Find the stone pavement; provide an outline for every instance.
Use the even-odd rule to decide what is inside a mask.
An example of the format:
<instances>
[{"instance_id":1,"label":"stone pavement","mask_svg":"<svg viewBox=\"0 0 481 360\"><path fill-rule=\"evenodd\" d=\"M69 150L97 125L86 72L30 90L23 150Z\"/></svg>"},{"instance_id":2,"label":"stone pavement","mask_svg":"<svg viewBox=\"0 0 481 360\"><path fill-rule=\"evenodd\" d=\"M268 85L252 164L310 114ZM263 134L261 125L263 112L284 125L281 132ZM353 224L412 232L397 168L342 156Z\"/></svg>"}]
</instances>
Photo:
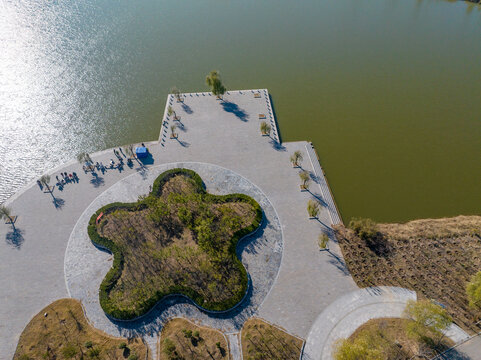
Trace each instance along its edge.
<instances>
[{"instance_id":1,"label":"stone pavement","mask_svg":"<svg viewBox=\"0 0 481 360\"><path fill-rule=\"evenodd\" d=\"M96 177L82 172L81 166L73 161L51 171L53 179L59 171L76 172L80 178L79 184L68 184L62 192L55 188L53 195L58 198L55 204L50 194L41 192L34 182L8 200L7 204L19 218L17 222L19 233L14 237L9 226L0 223L0 283L0 348L7 359L13 355L19 335L30 319L45 306L57 299L68 296L64 275L64 257L69 237L78 219L95 198L120 180L135 173L146 177L152 166L176 162L203 162L217 165L237 173L262 190L275 209L281 224L284 242L281 266L273 287L256 314L300 337L306 337L317 315L338 297L358 289L346 269L338 244L331 243L331 253L318 251L317 239L322 230L329 233L331 222L330 209L323 208L318 220L308 220L306 205L308 198L319 198L326 203L319 187L311 185L312 193L299 191L299 169L293 169L288 159L296 149L304 153L303 168L310 172L314 181L324 181L321 174L316 174L306 152L307 142L279 143L276 136L268 137L261 136L259 114L264 114L271 122L267 91L261 90L259 99L250 91L228 92L223 102L208 94L187 96L184 103L173 102L173 106L181 120L177 129L178 139L165 139L147 144L152 155L142 167L136 164L132 170L126 167L124 171L111 170ZM90 155L94 160L107 164L114 156L111 149Z\"/></svg>"},{"instance_id":2,"label":"stone pavement","mask_svg":"<svg viewBox=\"0 0 481 360\"><path fill-rule=\"evenodd\" d=\"M215 328L227 333L239 331L245 321L254 314L271 288L280 266L282 254L282 229L274 208L262 191L247 180L227 169L212 164L185 162L187 163L172 163L151 167L144 179L140 174L132 174L117 183L96 198L83 213L71 234L65 256L65 276L68 290L71 297L78 299L82 302L87 316L93 326L113 336L124 337L141 336L145 338L155 337L170 318L181 317L192 319L204 326ZM149 187L158 175L167 170L180 167L193 170L201 176L208 192L222 195L236 193L247 194L256 200L263 209L264 219L260 228L253 234L242 239L237 248L239 257L248 271L250 279L250 287L247 295L241 303L231 311L220 313L210 313L200 310L184 297L170 297L160 302L145 316L135 321L113 321L106 316L99 303L98 290L101 282L112 265L112 257L110 253L98 249L91 242L87 232L87 226L92 214L101 207L112 202L135 202L139 196L148 193ZM154 339L151 343L158 342Z\"/></svg>"}]
</instances>

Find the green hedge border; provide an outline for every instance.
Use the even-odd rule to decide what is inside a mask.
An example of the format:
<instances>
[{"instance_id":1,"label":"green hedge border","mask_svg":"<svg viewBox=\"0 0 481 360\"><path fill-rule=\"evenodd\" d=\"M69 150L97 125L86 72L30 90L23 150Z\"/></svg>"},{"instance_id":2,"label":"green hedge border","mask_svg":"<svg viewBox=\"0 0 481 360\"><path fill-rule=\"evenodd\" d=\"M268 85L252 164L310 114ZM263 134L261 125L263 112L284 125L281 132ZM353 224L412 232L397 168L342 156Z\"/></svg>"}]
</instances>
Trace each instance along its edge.
<instances>
[{"instance_id":1,"label":"green hedge border","mask_svg":"<svg viewBox=\"0 0 481 360\"><path fill-rule=\"evenodd\" d=\"M137 310L122 310L116 307L110 300L108 295L121 275L124 264L124 257L119 247L112 241L99 235L96 228L96 220L101 211L105 215L119 209L134 211L146 208L145 200L140 200L135 203L112 203L102 207L91 216L88 227L88 235L94 245L109 250L114 256L112 267L106 275L99 288L99 298L102 309L110 317L121 320L132 320L147 314L156 304L169 295L184 295L193 301L197 306L208 311L223 312L236 306L244 297L247 292L249 280L246 270L236 253L236 248L239 240L257 230L262 223L263 213L259 204L252 198L244 194L214 195L206 192L201 177L195 172L189 169L175 168L164 172L157 177L153 184L151 194L158 197L162 194L163 185L174 176L183 175L193 179L197 186L197 191L216 203L237 202L245 202L253 206L256 212L256 217L250 225L235 233L231 240L229 251L235 264L241 272L242 287L238 294L231 298L221 302L204 302L204 298L198 293L190 288L177 285L171 286L167 292L157 291L153 296L138 304Z\"/></svg>"}]
</instances>

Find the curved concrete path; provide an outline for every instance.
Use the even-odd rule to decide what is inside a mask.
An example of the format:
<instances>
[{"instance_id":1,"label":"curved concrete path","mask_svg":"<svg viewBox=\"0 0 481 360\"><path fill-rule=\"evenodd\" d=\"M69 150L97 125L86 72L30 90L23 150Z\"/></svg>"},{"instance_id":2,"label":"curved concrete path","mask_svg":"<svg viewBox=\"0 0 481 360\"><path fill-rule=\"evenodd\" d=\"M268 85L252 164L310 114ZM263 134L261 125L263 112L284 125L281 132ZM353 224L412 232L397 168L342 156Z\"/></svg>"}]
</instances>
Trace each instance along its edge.
<instances>
[{"instance_id":1,"label":"curved concrete path","mask_svg":"<svg viewBox=\"0 0 481 360\"><path fill-rule=\"evenodd\" d=\"M80 300L84 306L87 317L93 326L111 335L119 337L141 336L147 339L153 337L148 343L157 343L156 336L166 322L173 317L184 317L197 320L202 325L216 328L226 333L239 331L245 321L254 314L272 287L280 266L283 246L281 225L275 210L270 202L260 189L246 179L230 170L211 164L187 162L166 164L150 168L147 176L143 177L139 174L133 174L120 181L100 195L90 204L79 219L71 234L65 257L65 277L70 296ZM109 252L101 251L92 244L87 232L87 226L92 214L102 206L115 202L135 202L139 196L149 192L149 187L158 175L165 171L174 168L187 168L193 170L200 175L210 193L223 195L233 193L243 193L255 199L263 209L264 215L263 225L253 234L241 240L237 248L238 254L249 273L251 286L244 300L234 309L224 313L214 314L201 311L184 297L172 297L160 302L146 316L134 321L113 321L106 316L99 303L98 290L101 282L112 265L112 257Z\"/></svg>"},{"instance_id":2,"label":"curved concrete path","mask_svg":"<svg viewBox=\"0 0 481 360\"><path fill-rule=\"evenodd\" d=\"M311 329L307 338L302 358L304 360L329 360L333 359L333 347L337 340L349 337L357 328L370 319L388 317L401 317L408 300L417 300L416 292L405 289L396 287L371 287L354 291L341 297L331 304L319 315Z\"/></svg>"}]
</instances>

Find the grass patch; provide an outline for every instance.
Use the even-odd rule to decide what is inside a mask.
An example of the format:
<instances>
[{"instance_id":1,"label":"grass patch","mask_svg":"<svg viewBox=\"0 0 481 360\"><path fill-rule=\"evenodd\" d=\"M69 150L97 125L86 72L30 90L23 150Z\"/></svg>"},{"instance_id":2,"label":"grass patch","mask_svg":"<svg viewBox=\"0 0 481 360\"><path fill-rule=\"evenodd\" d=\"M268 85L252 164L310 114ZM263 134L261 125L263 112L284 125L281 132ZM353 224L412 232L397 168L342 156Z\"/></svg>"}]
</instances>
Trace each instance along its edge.
<instances>
[{"instance_id":1,"label":"grass patch","mask_svg":"<svg viewBox=\"0 0 481 360\"><path fill-rule=\"evenodd\" d=\"M194 359L199 360L212 360L229 359L228 349L228 345L222 333L213 329L198 326L184 319L177 318L170 321L163 327L160 338L159 355L160 360Z\"/></svg>"},{"instance_id":2,"label":"grass patch","mask_svg":"<svg viewBox=\"0 0 481 360\"><path fill-rule=\"evenodd\" d=\"M209 194L204 190L202 180L195 172L185 169L173 169L163 173L154 181L152 193L135 203L114 203L101 208L91 217L88 230L91 241L110 250L114 255L113 266L102 282L99 295L102 308L109 316L120 319L132 319L145 314L162 298L171 294L182 294L189 297L197 304L209 310L222 311L231 308L239 302L247 291L248 279L246 270L236 255L236 245L241 238L257 229L262 221L262 210L256 201L242 193L220 196ZM102 212L103 216L97 224L97 218Z\"/></svg>"},{"instance_id":3,"label":"grass patch","mask_svg":"<svg viewBox=\"0 0 481 360\"><path fill-rule=\"evenodd\" d=\"M259 319L255 318L251 318L245 322L241 332L241 338L243 357L244 360L265 360L272 359L295 360L299 359L303 343L301 339L294 337L286 332Z\"/></svg>"},{"instance_id":4,"label":"grass patch","mask_svg":"<svg viewBox=\"0 0 481 360\"><path fill-rule=\"evenodd\" d=\"M37 314L29 323L21 334L14 357L15 360L39 359L75 359L95 357L105 359L125 359L132 358L145 359L148 350L146 345L138 338L128 340L124 339L111 337L89 325L84 315L80 302L73 299L61 299L49 305ZM120 345L125 343L125 347Z\"/></svg>"},{"instance_id":5,"label":"grass patch","mask_svg":"<svg viewBox=\"0 0 481 360\"><path fill-rule=\"evenodd\" d=\"M481 216L459 216L454 218L416 220L403 224L378 224L373 235L357 236L351 229L336 227L337 235L346 263L353 278L360 287L387 285L405 287L416 291L423 297L434 300L446 306L448 312L459 326L472 333L481 330L480 324L475 324L480 318L480 311L470 308L466 292L466 284L481 267Z\"/></svg>"},{"instance_id":6,"label":"grass patch","mask_svg":"<svg viewBox=\"0 0 481 360\"><path fill-rule=\"evenodd\" d=\"M397 318L384 318L382 319L372 319L360 326L348 339L340 343L350 348L357 345L355 343L367 345L368 350L372 352L371 357L386 360L403 360L414 359L419 360L433 357L453 345L452 341L446 338L439 344L435 346L433 338L436 336L430 337L428 331L424 339L417 339L411 338L406 335L406 327L412 320ZM338 354L336 358L342 358Z\"/></svg>"}]
</instances>

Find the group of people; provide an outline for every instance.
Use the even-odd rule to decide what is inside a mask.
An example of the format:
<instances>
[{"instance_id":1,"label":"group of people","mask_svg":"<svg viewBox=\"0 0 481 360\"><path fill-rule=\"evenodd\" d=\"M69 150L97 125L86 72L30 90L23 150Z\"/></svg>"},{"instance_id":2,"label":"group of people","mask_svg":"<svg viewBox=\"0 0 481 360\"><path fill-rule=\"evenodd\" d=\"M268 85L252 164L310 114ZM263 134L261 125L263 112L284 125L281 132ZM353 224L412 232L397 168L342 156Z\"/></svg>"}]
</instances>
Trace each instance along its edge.
<instances>
[{"instance_id":1,"label":"group of people","mask_svg":"<svg viewBox=\"0 0 481 360\"><path fill-rule=\"evenodd\" d=\"M61 192L67 183L78 183L79 179L75 171L69 174L66 172L60 172L62 179L61 177L60 179L58 175L56 175L56 179L57 181L56 185Z\"/></svg>"}]
</instances>

